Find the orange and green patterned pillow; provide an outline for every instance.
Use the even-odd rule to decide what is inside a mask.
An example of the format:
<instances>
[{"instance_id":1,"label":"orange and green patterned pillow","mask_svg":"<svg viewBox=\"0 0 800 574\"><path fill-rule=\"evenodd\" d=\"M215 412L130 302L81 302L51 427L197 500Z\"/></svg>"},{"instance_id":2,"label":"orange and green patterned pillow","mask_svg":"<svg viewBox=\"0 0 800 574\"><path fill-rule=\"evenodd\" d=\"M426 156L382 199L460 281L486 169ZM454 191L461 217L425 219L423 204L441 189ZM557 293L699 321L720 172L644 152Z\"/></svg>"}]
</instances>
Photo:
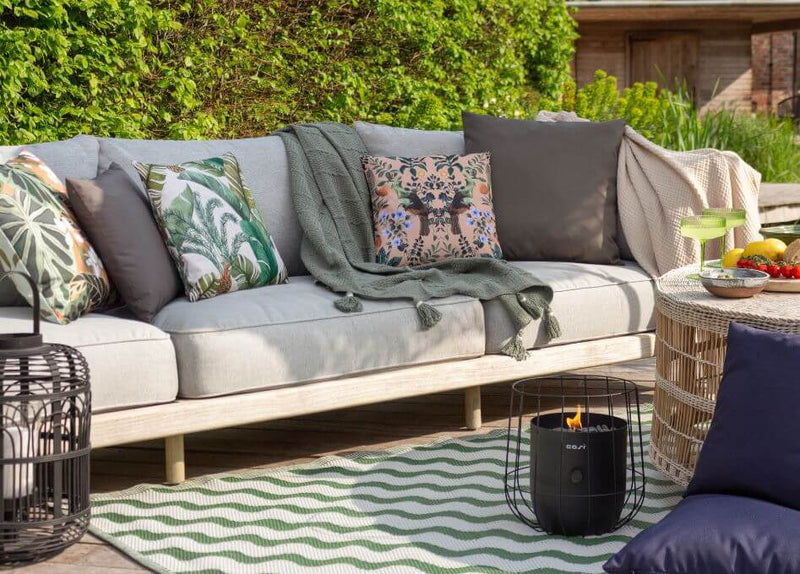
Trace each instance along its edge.
<instances>
[{"instance_id":1,"label":"orange and green patterned pillow","mask_svg":"<svg viewBox=\"0 0 800 574\"><path fill-rule=\"evenodd\" d=\"M439 155L412 158L363 156L362 161L371 195L376 262L395 266L416 266L455 258L486 257L502 259L503 255L497 236L491 186L490 157L487 152L464 155Z\"/></svg>"},{"instance_id":2,"label":"orange and green patterned pillow","mask_svg":"<svg viewBox=\"0 0 800 574\"><path fill-rule=\"evenodd\" d=\"M48 166L32 153L23 150L16 156L0 166L0 269L28 272L37 284L41 298L41 314L43 319L62 324L66 324L89 312L105 307L112 298L112 287L101 260L79 227L68 205L65 187ZM12 276L15 286L31 305L32 295L26 282L17 276Z\"/></svg>"}]
</instances>

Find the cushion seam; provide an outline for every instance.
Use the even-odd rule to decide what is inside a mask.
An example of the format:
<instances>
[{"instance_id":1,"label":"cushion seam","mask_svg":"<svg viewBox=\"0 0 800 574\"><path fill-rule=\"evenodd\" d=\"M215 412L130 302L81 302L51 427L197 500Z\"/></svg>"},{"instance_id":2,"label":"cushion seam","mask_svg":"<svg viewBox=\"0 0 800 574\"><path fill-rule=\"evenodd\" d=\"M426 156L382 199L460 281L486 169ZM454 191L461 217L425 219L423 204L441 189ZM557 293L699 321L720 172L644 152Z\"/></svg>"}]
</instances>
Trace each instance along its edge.
<instances>
[{"instance_id":1,"label":"cushion seam","mask_svg":"<svg viewBox=\"0 0 800 574\"><path fill-rule=\"evenodd\" d=\"M167 333L163 333L167 336L156 339L131 339L120 341L115 341L95 343L77 344L72 345L76 348L96 347L113 345L122 344L145 343L168 341L171 343L171 336Z\"/></svg>"},{"instance_id":2,"label":"cushion seam","mask_svg":"<svg viewBox=\"0 0 800 574\"><path fill-rule=\"evenodd\" d=\"M96 410L93 407L93 414L107 414L121 412L127 410L131 410L173 403L178 399L177 393L173 398L154 401L138 402L127 404L116 404L112 406L103 406Z\"/></svg>"},{"instance_id":3,"label":"cushion seam","mask_svg":"<svg viewBox=\"0 0 800 574\"><path fill-rule=\"evenodd\" d=\"M531 351L570 345L579 343L597 341L619 337L655 332L655 326L635 330L612 333L590 337L581 337L574 339L569 339L562 342L559 338L555 343L540 346L526 347L526 350ZM501 354L502 345L496 350L486 350L484 354L491 355ZM505 338L511 340L511 335ZM524 340L522 344L527 345ZM526 325L525 329L530 328Z\"/></svg>"},{"instance_id":4,"label":"cushion seam","mask_svg":"<svg viewBox=\"0 0 800 574\"><path fill-rule=\"evenodd\" d=\"M248 329L286 325L292 325L306 323L312 323L331 320L338 320L348 315L354 317L389 313L399 311L410 311L414 308L411 307L386 310L378 310L365 312L349 313L341 313L338 315L317 318L299 319L281 322L264 323L245 326L227 327L216 329L188 330L184 331L171 331L158 326L161 330L170 335L189 335L215 333ZM471 304L476 302L480 303L479 299L471 299L464 301L434 304L435 308L467 304Z\"/></svg>"},{"instance_id":5,"label":"cushion seam","mask_svg":"<svg viewBox=\"0 0 800 574\"><path fill-rule=\"evenodd\" d=\"M627 285L633 285L645 283L649 283L655 285L655 281L647 279L642 279L642 280L608 283L604 285L600 285L580 287L575 287L564 289L559 290L553 289L554 293L558 293L576 291L595 289L601 289L611 287L617 287Z\"/></svg>"}]
</instances>

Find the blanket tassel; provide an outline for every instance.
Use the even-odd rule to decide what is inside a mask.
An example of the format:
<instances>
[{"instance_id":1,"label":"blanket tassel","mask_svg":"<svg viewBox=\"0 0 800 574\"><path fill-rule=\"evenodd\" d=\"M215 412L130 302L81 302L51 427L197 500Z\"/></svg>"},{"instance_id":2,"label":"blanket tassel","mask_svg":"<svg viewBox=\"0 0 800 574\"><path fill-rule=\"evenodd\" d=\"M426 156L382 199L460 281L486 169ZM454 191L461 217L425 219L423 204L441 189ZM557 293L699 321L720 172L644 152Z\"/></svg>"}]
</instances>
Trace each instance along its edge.
<instances>
[{"instance_id":1,"label":"blanket tassel","mask_svg":"<svg viewBox=\"0 0 800 574\"><path fill-rule=\"evenodd\" d=\"M522 293L518 293L517 298L520 304L532 317L537 318L541 317L544 325L546 334L550 340L555 339L561 336L561 332L560 325L557 319L553 314L548 303L535 301Z\"/></svg>"},{"instance_id":2,"label":"blanket tassel","mask_svg":"<svg viewBox=\"0 0 800 574\"><path fill-rule=\"evenodd\" d=\"M347 313L354 312L360 312L363 308L361 301L351 292L347 292L346 294L335 301L334 305L339 311Z\"/></svg>"},{"instance_id":3,"label":"blanket tassel","mask_svg":"<svg viewBox=\"0 0 800 574\"><path fill-rule=\"evenodd\" d=\"M501 349L501 353L511 357L518 361L522 361L528 358L528 352L525 348L522 338L518 335L516 335Z\"/></svg>"},{"instance_id":4,"label":"blanket tassel","mask_svg":"<svg viewBox=\"0 0 800 574\"><path fill-rule=\"evenodd\" d=\"M543 317L546 333L550 340L558 338L562 335L560 325L557 319L553 314L549 305L547 305L544 310L544 317Z\"/></svg>"},{"instance_id":5,"label":"blanket tassel","mask_svg":"<svg viewBox=\"0 0 800 574\"><path fill-rule=\"evenodd\" d=\"M422 301L416 301L415 306L423 328L425 330L429 329L435 325L440 321L442 316L439 311L429 304Z\"/></svg>"}]
</instances>

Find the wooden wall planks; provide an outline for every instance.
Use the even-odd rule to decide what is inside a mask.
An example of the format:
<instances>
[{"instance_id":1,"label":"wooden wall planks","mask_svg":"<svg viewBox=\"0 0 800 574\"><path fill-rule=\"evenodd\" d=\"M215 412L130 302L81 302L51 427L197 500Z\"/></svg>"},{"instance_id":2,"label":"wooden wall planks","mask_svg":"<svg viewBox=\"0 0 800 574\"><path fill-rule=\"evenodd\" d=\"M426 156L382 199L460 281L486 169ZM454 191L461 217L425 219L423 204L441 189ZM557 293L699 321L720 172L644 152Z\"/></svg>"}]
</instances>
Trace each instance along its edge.
<instances>
[{"instance_id":1,"label":"wooden wall planks","mask_svg":"<svg viewBox=\"0 0 800 574\"><path fill-rule=\"evenodd\" d=\"M632 53L638 40L649 38L658 43L658 37L663 38L664 48L661 53L669 56L675 37L683 38L684 47L690 45L685 39L693 38L696 43L696 69L690 70L689 79L694 78L694 87L698 103L702 107L714 108L732 106L750 110L752 93L751 50L750 43L751 26L745 23L720 21L699 21L659 22L594 23L581 25L579 31L581 36L576 45L576 54L574 64L575 74L579 87L591 81L596 70L601 69L618 78L621 90L635 80L631 72L636 54ZM657 49L644 56L655 65L659 65ZM670 69L669 60L666 56L660 67Z\"/></svg>"}]
</instances>

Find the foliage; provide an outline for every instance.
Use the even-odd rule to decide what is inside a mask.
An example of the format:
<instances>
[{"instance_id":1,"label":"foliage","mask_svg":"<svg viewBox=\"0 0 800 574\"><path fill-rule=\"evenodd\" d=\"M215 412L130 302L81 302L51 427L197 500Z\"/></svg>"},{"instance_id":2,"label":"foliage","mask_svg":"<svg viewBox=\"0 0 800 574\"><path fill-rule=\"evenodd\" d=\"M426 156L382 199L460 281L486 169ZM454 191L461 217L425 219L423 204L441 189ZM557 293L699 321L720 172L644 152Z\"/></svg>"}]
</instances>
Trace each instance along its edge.
<instances>
[{"instance_id":1,"label":"foliage","mask_svg":"<svg viewBox=\"0 0 800 574\"><path fill-rule=\"evenodd\" d=\"M800 182L800 152L797 145L797 128L791 120L781 120L774 116L760 115L755 116L743 115L734 115L727 113L728 122L717 121L726 128L718 131L719 142L718 147L735 151L747 162L761 172L764 181L775 182Z\"/></svg>"},{"instance_id":2,"label":"foliage","mask_svg":"<svg viewBox=\"0 0 800 574\"><path fill-rule=\"evenodd\" d=\"M562 92L560 107L565 110L574 111L581 117L597 121L607 121L615 119L624 118L630 126L649 139L655 139L660 132L663 121L663 115L666 102L665 95L654 82L638 83L619 92L617 79L600 70L595 73L594 81L576 91L573 83Z\"/></svg>"},{"instance_id":3,"label":"foliage","mask_svg":"<svg viewBox=\"0 0 800 574\"><path fill-rule=\"evenodd\" d=\"M287 123L323 120L350 122L359 119L430 128L450 128L460 126L460 111L482 109L501 115L530 115L540 104L553 105L568 74L575 26L562 0L79 0L0 0L0 143L21 143L64 138L80 133L134 137L200 138L258 136Z\"/></svg>"},{"instance_id":4,"label":"foliage","mask_svg":"<svg viewBox=\"0 0 800 574\"><path fill-rule=\"evenodd\" d=\"M800 150L796 142L796 128L793 122L764 114L754 115L724 108L702 112L697 109L686 87L678 85L672 90L659 89L655 83L637 84L618 92L616 78L598 70L593 82L572 93L566 89L560 105L566 109L573 110L580 116L597 121L624 118L628 124L646 137L668 149L685 150L712 148L734 151L761 173L764 181L777 182L800 181Z\"/></svg>"}]
</instances>

